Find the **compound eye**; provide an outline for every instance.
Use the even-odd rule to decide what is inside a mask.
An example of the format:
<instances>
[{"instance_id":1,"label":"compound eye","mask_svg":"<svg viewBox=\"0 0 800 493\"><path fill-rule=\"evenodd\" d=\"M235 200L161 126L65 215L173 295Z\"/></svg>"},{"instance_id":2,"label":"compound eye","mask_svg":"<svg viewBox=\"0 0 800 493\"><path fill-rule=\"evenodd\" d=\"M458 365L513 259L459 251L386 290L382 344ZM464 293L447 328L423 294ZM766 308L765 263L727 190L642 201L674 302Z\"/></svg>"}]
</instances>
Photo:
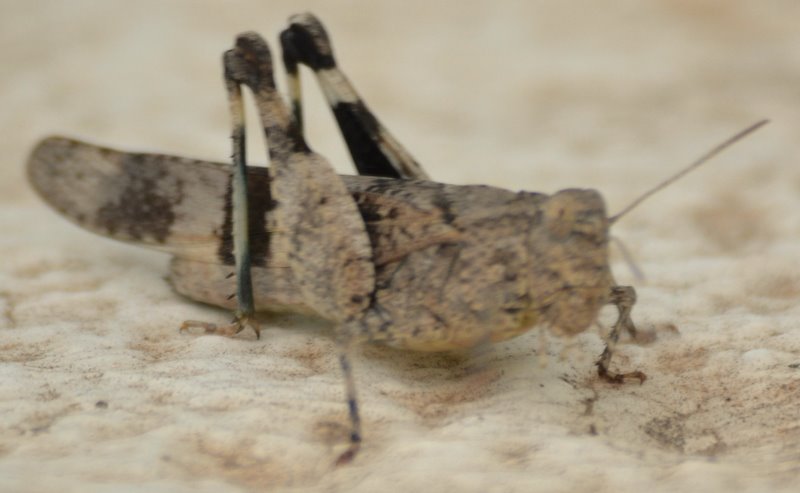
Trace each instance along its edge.
<instances>
[{"instance_id":1,"label":"compound eye","mask_svg":"<svg viewBox=\"0 0 800 493\"><path fill-rule=\"evenodd\" d=\"M608 235L608 223L607 219L602 211L592 210L583 210L576 214L573 223L573 232L593 241L605 241Z\"/></svg>"},{"instance_id":2,"label":"compound eye","mask_svg":"<svg viewBox=\"0 0 800 493\"><path fill-rule=\"evenodd\" d=\"M574 216L574 212L572 209L565 207L559 207L554 205L554 207L548 207L545 211L545 219L547 228L551 236L556 239L562 239L567 237L571 231Z\"/></svg>"},{"instance_id":3,"label":"compound eye","mask_svg":"<svg viewBox=\"0 0 800 493\"><path fill-rule=\"evenodd\" d=\"M545 224L551 236L555 239L563 239L567 237L573 229L573 225L580 205L571 194L566 194L563 192L559 192L548 199L543 208Z\"/></svg>"},{"instance_id":4,"label":"compound eye","mask_svg":"<svg viewBox=\"0 0 800 493\"><path fill-rule=\"evenodd\" d=\"M596 240L605 239L607 228L607 220L603 203L597 192L590 190L570 190L561 191L550 197L543 206L545 224L553 238L557 240L563 240L571 235L576 234Z\"/></svg>"}]
</instances>

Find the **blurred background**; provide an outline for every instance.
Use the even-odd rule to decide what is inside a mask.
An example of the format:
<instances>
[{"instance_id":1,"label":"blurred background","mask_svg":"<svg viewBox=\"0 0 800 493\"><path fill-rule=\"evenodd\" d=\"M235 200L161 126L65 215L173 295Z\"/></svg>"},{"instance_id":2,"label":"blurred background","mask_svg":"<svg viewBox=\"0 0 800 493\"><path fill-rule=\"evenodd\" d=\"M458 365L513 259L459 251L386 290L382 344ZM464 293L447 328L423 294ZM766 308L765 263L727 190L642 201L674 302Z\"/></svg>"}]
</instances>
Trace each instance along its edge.
<instances>
[{"instance_id":1,"label":"blurred background","mask_svg":"<svg viewBox=\"0 0 800 493\"><path fill-rule=\"evenodd\" d=\"M798 124L800 36L796 27L800 4L793 1L666 0L651 2L620 0L605 2L560 1L370 2L274 1L1 1L0 8L0 145L2 156L0 195L5 201L29 195L21 185L21 166L35 140L52 132L76 136L111 145L223 160L228 156L228 119L219 58L238 32L251 29L260 32L274 45L288 15L303 10L313 11L327 24L340 63L371 107L437 179L455 182L481 182L546 190L572 185L598 186L623 175L633 181L657 168L673 169L698 154L701 148L680 149L694 140L707 144L758 118L776 119L772 139ZM313 80L305 77L310 142L343 172L352 172L347 155ZM252 160L264 161L259 139L253 139ZM604 190L609 197L620 195L625 188Z\"/></svg>"}]
</instances>

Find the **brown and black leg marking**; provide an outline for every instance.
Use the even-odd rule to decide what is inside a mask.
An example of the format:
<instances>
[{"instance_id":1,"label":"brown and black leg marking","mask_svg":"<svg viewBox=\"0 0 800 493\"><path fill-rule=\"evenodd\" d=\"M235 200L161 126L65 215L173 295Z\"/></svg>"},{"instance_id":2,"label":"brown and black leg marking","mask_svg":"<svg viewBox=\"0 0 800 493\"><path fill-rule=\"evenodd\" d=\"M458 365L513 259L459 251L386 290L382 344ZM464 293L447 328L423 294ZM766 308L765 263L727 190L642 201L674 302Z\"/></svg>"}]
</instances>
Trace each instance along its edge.
<instances>
[{"instance_id":1,"label":"brown and black leg marking","mask_svg":"<svg viewBox=\"0 0 800 493\"><path fill-rule=\"evenodd\" d=\"M265 41L255 33L245 33L237 37L235 47L224 55L226 79L234 86L246 85L252 92L267 139L270 161L270 190L274 207L269 213L271 263L289 268L307 306L335 325L337 347L346 385L346 394L351 424L349 447L339 458L337 464L349 462L359 449L361 441L361 426L349 355L359 322L370 305L375 286L372 248L360 212L342 180L324 158L310 150L275 87L271 54Z\"/></svg>"},{"instance_id":2,"label":"brown and black leg marking","mask_svg":"<svg viewBox=\"0 0 800 493\"><path fill-rule=\"evenodd\" d=\"M636 338L636 329L630 316L633 307L636 301L636 292L632 286L613 286L611 290L609 302L618 308L618 318L611 331L605 339L605 349L597 363L598 375L603 379L609 382L619 384L629 379L638 379L641 384L647 379L646 375L640 371L635 371L627 373L615 373L609 370L614 348L619 339L620 333L623 328L628 331L632 338Z\"/></svg>"},{"instance_id":3,"label":"brown and black leg marking","mask_svg":"<svg viewBox=\"0 0 800 493\"><path fill-rule=\"evenodd\" d=\"M394 138L369 109L336 63L330 40L322 23L312 14L307 13L292 16L289 20L289 27L282 32L280 37L283 53L283 60L288 74L290 98L292 103L293 117L299 131L302 132L302 113L301 86L297 64L304 64L314 71L320 86L334 114L359 174L395 178L429 179L428 175L406 149Z\"/></svg>"}]
</instances>

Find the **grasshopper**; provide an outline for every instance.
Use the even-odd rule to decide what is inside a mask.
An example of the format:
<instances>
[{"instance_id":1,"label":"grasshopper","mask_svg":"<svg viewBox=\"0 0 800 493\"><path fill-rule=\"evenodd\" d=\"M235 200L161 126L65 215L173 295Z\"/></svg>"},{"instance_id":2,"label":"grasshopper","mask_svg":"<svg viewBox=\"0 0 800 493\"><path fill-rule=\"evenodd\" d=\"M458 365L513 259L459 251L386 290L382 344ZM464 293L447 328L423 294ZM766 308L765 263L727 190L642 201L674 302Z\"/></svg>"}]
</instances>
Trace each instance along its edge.
<instances>
[{"instance_id":1,"label":"grasshopper","mask_svg":"<svg viewBox=\"0 0 800 493\"><path fill-rule=\"evenodd\" d=\"M28 178L43 199L69 219L92 232L171 253L170 280L176 291L194 300L235 310L234 322L223 327L188 320L181 329L196 327L230 336L249 326L259 335L257 311L310 312L331 322L345 384L350 423L349 444L336 463L352 461L363 439L349 353L355 344L373 342L418 351L462 350L515 337L540 325L564 337L580 333L596 322L600 309L609 303L617 307L618 318L605 338L605 349L596 364L599 376L616 384L631 378L645 380L643 372L615 373L610 368L613 348L623 329L635 336L636 330L630 316L637 295L631 286L617 286L609 267L609 226L643 199L765 123L760 122L737 134L615 216L608 217L601 194L590 189L565 189L551 195L483 186L459 186L432 182L420 165L374 116L336 64L329 38L321 22L310 13L293 16L280 38L288 82L291 110L276 89L271 53L265 41L255 33L242 33L223 57L224 77L232 118L233 166L166 155L122 152L54 136L39 142L28 162ZM298 68L302 64L312 69L334 114L360 176L338 176L324 158L311 150L303 136L301 88ZM270 168L246 166L242 86L252 91L268 144Z\"/></svg>"}]
</instances>

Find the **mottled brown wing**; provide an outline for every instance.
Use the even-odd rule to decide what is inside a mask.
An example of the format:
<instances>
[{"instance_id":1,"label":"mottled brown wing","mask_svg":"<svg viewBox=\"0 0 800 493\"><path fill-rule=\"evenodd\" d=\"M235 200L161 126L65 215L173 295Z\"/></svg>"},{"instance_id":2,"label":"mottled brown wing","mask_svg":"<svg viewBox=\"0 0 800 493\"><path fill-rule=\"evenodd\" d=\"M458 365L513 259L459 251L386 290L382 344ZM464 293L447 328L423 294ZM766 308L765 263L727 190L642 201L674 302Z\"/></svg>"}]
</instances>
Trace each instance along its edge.
<instances>
[{"instance_id":1,"label":"mottled brown wing","mask_svg":"<svg viewBox=\"0 0 800 493\"><path fill-rule=\"evenodd\" d=\"M230 171L227 165L165 155L121 152L61 137L50 137L39 143L32 152L27 167L29 181L43 200L72 221L93 232L119 240L151 247L196 260L215 262L232 263L230 232ZM267 187L269 181L266 170L253 169L251 182L255 207L267 208L269 204L258 204L258 188ZM255 243L264 242L264 232L252 231Z\"/></svg>"},{"instance_id":2,"label":"mottled brown wing","mask_svg":"<svg viewBox=\"0 0 800 493\"><path fill-rule=\"evenodd\" d=\"M231 229L230 165L160 154L123 152L62 137L50 137L42 141L34 148L27 165L28 177L33 187L44 201L79 226L103 236L168 252L186 259L233 265ZM460 241L461 233L451 225L450 211L443 204L443 197L457 195L458 186L430 182L358 176L342 176L343 180L353 195L367 226L376 266L398 260L412 252L437 244ZM269 260L269 234L266 217L273 206L267 192L270 181L267 167L250 167L248 174L251 255L254 266L265 266Z\"/></svg>"}]
</instances>

